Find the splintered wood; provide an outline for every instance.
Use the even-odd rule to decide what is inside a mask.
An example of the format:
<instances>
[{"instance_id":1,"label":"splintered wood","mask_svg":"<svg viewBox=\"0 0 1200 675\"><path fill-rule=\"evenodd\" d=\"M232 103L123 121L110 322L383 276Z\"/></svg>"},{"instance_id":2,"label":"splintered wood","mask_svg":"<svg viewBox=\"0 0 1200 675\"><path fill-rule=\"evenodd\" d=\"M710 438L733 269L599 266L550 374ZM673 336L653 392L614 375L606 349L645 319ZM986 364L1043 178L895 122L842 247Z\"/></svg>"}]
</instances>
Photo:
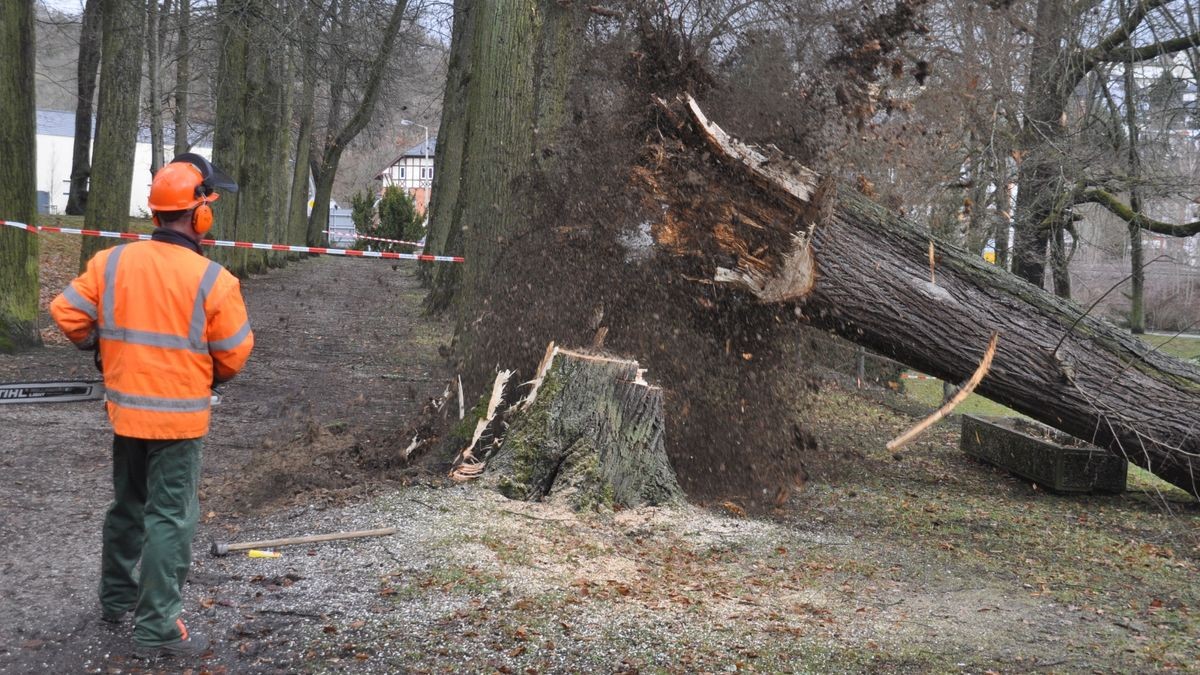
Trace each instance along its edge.
<instances>
[{"instance_id":1,"label":"splintered wood","mask_svg":"<svg viewBox=\"0 0 1200 675\"><path fill-rule=\"evenodd\" d=\"M683 165L684 151L677 157L661 147L647 154L647 167L639 167L632 175L652 203L646 205L652 209L662 204L650 230L658 246L677 255L696 259L700 280L749 293L765 304L799 301L808 295L816 281L816 266L810 242L821 212L819 175L772 148L762 152L731 137L716 124L707 119L694 100L686 96L684 119L667 102L657 99L656 104L677 128L692 128L719 163L746 173L748 181L705 175L709 168L698 164ZM738 199L741 194L762 191L769 188L782 198L782 203L752 199ZM700 189L720 179L723 190L713 191Z\"/></svg>"},{"instance_id":2,"label":"splintered wood","mask_svg":"<svg viewBox=\"0 0 1200 675\"><path fill-rule=\"evenodd\" d=\"M990 369L998 343L999 333L993 333L979 366L965 385L948 401L936 411L903 434L889 442L886 446L887 450L895 450L905 445L931 426L945 417L972 393Z\"/></svg>"},{"instance_id":3,"label":"splintered wood","mask_svg":"<svg viewBox=\"0 0 1200 675\"><path fill-rule=\"evenodd\" d=\"M584 351L567 350L550 344L527 395L510 408L504 402L517 395L506 387L511 373L502 373L493 387L487 417L479 422L474 439L456 461L450 477L459 481L481 478L512 499L538 500L550 497L567 499L575 508L660 504L682 497L665 452L662 389L649 384L637 362ZM495 441L488 444L488 433L495 434Z\"/></svg>"},{"instance_id":4,"label":"splintered wood","mask_svg":"<svg viewBox=\"0 0 1200 675\"><path fill-rule=\"evenodd\" d=\"M485 414L477 423L469 446L460 452L449 475L450 479L460 482L476 477L483 472L486 465L484 460L503 433L502 422L496 418L505 404L505 391L514 371L503 370L498 372L493 385Z\"/></svg>"}]
</instances>

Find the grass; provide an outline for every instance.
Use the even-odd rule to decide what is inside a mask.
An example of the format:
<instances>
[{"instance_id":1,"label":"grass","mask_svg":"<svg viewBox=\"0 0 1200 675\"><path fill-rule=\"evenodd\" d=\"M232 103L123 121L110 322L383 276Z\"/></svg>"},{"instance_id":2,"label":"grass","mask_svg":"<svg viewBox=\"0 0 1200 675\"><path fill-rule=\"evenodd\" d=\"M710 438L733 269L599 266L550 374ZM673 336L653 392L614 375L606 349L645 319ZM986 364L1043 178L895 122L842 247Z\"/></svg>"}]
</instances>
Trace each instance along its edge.
<instances>
[{"instance_id":1,"label":"grass","mask_svg":"<svg viewBox=\"0 0 1200 675\"><path fill-rule=\"evenodd\" d=\"M1157 347L1164 353L1184 360L1200 360L1200 338L1180 336L1173 337L1166 335L1141 335L1140 338ZM904 384L904 391L910 397L931 408L939 408L942 401L942 381L935 379L915 380L905 379ZM955 409L955 413L991 416L1020 417L1018 412L973 393Z\"/></svg>"},{"instance_id":2,"label":"grass","mask_svg":"<svg viewBox=\"0 0 1200 675\"><path fill-rule=\"evenodd\" d=\"M928 407L936 409L942 405L943 382L935 379L913 380L905 379L904 384L904 391L908 396L917 400ZM955 408L955 413L990 416L1020 416L1019 413L979 395L971 394L965 401Z\"/></svg>"},{"instance_id":3,"label":"grass","mask_svg":"<svg viewBox=\"0 0 1200 675\"><path fill-rule=\"evenodd\" d=\"M967 587L995 589L999 597L1028 598L1034 603L1053 603L1053 609L1070 622L1062 633L1064 658L1091 659L1107 652L1108 668L1130 671L1194 669L1200 618L1195 580L1200 563L1196 505L1186 495L1131 465L1128 491L1122 495L1051 495L995 468L969 460L958 451L954 427L934 427L897 462L881 449L884 439L911 422L854 402L840 392L822 391L811 412L819 419L828 419L831 451L862 452L865 465L836 483L812 486L806 495L810 512L823 513L831 530L856 532L856 539L881 541L901 569L884 568L874 577L861 577L858 586L877 584L890 577L910 588L927 586L935 592L942 578L971 579ZM1105 632L1114 624L1122 633ZM923 570L939 570L922 578Z\"/></svg>"},{"instance_id":4,"label":"grass","mask_svg":"<svg viewBox=\"0 0 1200 675\"><path fill-rule=\"evenodd\" d=\"M1159 349L1163 353L1185 360L1200 360L1200 339L1193 337L1162 335L1141 335L1140 338Z\"/></svg>"}]
</instances>

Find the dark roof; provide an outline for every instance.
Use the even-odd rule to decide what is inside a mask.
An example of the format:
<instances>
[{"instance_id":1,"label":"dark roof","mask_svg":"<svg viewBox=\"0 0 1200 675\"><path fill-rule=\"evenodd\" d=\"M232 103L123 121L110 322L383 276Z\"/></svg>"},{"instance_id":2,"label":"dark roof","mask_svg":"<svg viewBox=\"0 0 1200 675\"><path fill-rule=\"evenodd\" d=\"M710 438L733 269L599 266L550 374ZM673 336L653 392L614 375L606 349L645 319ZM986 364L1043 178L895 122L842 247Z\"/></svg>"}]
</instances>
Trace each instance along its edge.
<instances>
[{"instance_id":1,"label":"dark roof","mask_svg":"<svg viewBox=\"0 0 1200 675\"><path fill-rule=\"evenodd\" d=\"M408 157L423 158L426 156L426 145L428 145L428 157L432 159L435 155L437 137L433 136L429 138L428 143L422 142L409 148L393 159L373 177L378 180L388 169L395 165L400 159Z\"/></svg>"},{"instance_id":2,"label":"dark roof","mask_svg":"<svg viewBox=\"0 0 1200 675\"><path fill-rule=\"evenodd\" d=\"M72 112L38 109L36 113L37 134L70 137L74 137L75 131L74 126L76 113Z\"/></svg>"},{"instance_id":3,"label":"dark roof","mask_svg":"<svg viewBox=\"0 0 1200 675\"><path fill-rule=\"evenodd\" d=\"M437 138L436 136L431 136L428 141L419 143L409 148L402 153L399 157L423 157L427 156L432 158L435 154Z\"/></svg>"},{"instance_id":4,"label":"dark roof","mask_svg":"<svg viewBox=\"0 0 1200 675\"><path fill-rule=\"evenodd\" d=\"M36 113L37 134L73 138L75 134L75 112L71 111L45 110L38 109ZM211 139L212 129L209 125L193 125L191 131L192 136L190 140L192 144L200 144ZM164 145L170 146L174 144L173 125L164 124ZM150 128L144 127L138 130L137 142L150 143ZM92 134L94 135L94 117Z\"/></svg>"}]
</instances>

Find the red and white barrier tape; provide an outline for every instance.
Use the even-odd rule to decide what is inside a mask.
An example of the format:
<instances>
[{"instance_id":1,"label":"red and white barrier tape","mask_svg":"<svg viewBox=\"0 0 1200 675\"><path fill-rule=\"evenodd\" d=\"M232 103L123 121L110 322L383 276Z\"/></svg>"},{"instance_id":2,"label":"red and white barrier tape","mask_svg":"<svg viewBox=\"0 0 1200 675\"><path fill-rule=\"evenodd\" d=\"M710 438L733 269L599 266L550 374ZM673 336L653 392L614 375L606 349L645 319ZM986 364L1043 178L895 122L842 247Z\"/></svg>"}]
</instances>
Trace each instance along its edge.
<instances>
[{"instance_id":1,"label":"red and white barrier tape","mask_svg":"<svg viewBox=\"0 0 1200 675\"><path fill-rule=\"evenodd\" d=\"M937 378L930 376L922 374L914 373L909 373L905 372L900 376L904 379L925 380L936 380Z\"/></svg>"},{"instance_id":2,"label":"red and white barrier tape","mask_svg":"<svg viewBox=\"0 0 1200 675\"><path fill-rule=\"evenodd\" d=\"M312 247L291 245L204 239L201 245L234 248L248 248L260 250L336 255L354 257L414 260L432 262L444 262L461 263L465 262L464 257L365 251L325 247ZM35 226L17 222L0 220L0 224L35 233L42 232L73 234L96 237L141 240L150 240L152 235L135 233L46 226Z\"/></svg>"},{"instance_id":3,"label":"red and white barrier tape","mask_svg":"<svg viewBox=\"0 0 1200 675\"><path fill-rule=\"evenodd\" d=\"M396 244L418 246L424 246L424 242L405 241L355 234L332 232L327 230L322 233L329 234L334 234L353 237L357 239L361 239Z\"/></svg>"}]
</instances>

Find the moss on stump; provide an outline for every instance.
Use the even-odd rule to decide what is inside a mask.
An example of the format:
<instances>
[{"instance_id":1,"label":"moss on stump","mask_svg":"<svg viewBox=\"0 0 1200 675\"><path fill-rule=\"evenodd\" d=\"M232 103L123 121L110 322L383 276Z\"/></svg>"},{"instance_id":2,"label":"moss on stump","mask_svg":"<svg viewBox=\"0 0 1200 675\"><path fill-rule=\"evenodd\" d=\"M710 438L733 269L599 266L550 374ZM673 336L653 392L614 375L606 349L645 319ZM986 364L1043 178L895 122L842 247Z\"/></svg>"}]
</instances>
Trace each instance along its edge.
<instances>
[{"instance_id":1,"label":"moss on stump","mask_svg":"<svg viewBox=\"0 0 1200 675\"><path fill-rule=\"evenodd\" d=\"M664 450L663 391L642 381L638 362L562 350L556 350L533 401L522 410L513 413L501 447L488 463L487 480L509 498L527 500L566 499L576 510L665 504L681 500L683 496Z\"/></svg>"}]
</instances>

